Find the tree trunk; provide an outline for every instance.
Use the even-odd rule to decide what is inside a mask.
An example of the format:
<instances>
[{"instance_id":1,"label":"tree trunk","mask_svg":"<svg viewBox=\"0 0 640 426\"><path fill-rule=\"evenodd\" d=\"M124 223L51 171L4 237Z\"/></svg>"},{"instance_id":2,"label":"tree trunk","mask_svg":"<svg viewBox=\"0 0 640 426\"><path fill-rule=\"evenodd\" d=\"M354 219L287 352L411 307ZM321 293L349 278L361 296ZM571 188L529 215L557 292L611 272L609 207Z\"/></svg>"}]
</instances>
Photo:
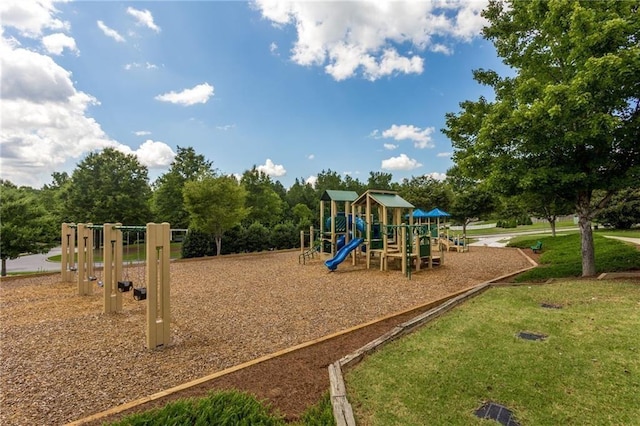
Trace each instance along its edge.
<instances>
[{"instance_id":1,"label":"tree trunk","mask_svg":"<svg viewBox=\"0 0 640 426\"><path fill-rule=\"evenodd\" d=\"M552 216L554 217L551 217L547 220L549 221L552 233L552 237L555 237L556 235L556 216Z\"/></svg>"},{"instance_id":2,"label":"tree trunk","mask_svg":"<svg viewBox=\"0 0 640 426\"><path fill-rule=\"evenodd\" d=\"M577 207L578 213L578 220L581 236L582 275L584 277L594 276L596 274L595 261L595 254L592 229L591 228L591 215L590 200L588 196L580 196Z\"/></svg>"},{"instance_id":3,"label":"tree trunk","mask_svg":"<svg viewBox=\"0 0 640 426\"><path fill-rule=\"evenodd\" d=\"M0 276L2 276L3 277L7 275L6 262L7 259L6 258L2 258L1 261L1 269Z\"/></svg>"},{"instance_id":4,"label":"tree trunk","mask_svg":"<svg viewBox=\"0 0 640 426\"><path fill-rule=\"evenodd\" d=\"M220 256L221 254L221 246L222 236L217 236L215 237L216 247L216 256Z\"/></svg>"}]
</instances>

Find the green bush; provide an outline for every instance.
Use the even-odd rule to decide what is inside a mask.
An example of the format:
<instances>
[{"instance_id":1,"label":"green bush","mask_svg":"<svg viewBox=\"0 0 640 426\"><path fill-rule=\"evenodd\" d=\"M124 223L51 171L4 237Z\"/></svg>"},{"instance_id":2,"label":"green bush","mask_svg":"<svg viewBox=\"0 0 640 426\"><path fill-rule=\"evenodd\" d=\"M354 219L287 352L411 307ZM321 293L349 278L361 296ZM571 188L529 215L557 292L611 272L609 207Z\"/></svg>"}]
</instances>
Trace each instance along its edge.
<instances>
[{"instance_id":1,"label":"green bush","mask_svg":"<svg viewBox=\"0 0 640 426\"><path fill-rule=\"evenodd\" d=\"M200 231L190 229L185 236L182 246L181 254L182 258L191 258L207 256L212 256L216 254L216 247L215 240L213 236Z\"/></svg>"},{"instance_id":2,"label":"green bush","mask_svg":"<svg viewBox=\"0 0 640 426\"><path fill-rule=\"evenodd\" d=\"M222 239L222 247L221 254L242 253L246 251L246 239L247 231L243 226L237 226L229 230L224 233Z\"/></svg>"},{"instance_id":3,"label":"green bush","mask_svg":"<svg viewBox=\"0 0 640 426\"><path fill-rule=\"evenodd\" d=\"M172 402L161 408L128 416L118 422L112 424L112 426L151 426L180 425L245 426L261 425L266 426L276 425L281 426L285 424L282 416L272 410L270 406L260 402L253 396L244 392L232 391L222 391L218 392L211 392L207 397L195 399L185 399Z\"/></svg>"},{"instance_id":4,"label":"green bush","mask_svg":"<svg viewBox=\"0 0 640 426\"><path fill-rule=\"evenodd\" d=\"M300 236L298 231L293 223L289 222L283 224L279 224L274 227L271 233L271 246L276 249L286 249L298 247L300 243Z\"/></svg>"},{"instance_id":5,"label":"green bush","mask_svg":"<svg viewBox=\"0 0 640 426\"><path fill-rule=\"evenodd\" d=\"M271 233L265 226L258 222L252 223L247 230L246 237L246 243L245 247L246 251L251 252L257 252L266 250L271 248L270 239Z\"/></svg>"}]
</instances>

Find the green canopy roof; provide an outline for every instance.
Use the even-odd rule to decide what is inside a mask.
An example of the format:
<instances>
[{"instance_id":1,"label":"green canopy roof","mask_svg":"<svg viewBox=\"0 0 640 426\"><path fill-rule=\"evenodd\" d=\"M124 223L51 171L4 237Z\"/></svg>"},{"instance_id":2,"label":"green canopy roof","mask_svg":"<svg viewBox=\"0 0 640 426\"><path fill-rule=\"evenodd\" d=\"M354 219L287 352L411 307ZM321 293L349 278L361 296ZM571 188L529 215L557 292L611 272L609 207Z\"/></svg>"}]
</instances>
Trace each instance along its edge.
<instances>
[{"instance_id":1,"label":"green canopy roof","mask_svg":"<svg viewBox=\"0 0 640 426\"><path fill-rule=\"evenodd\" d=\"M354 191L332 190L327 190L322 194L321 199L323 201L345 201L352 202L358 198L358 194Z\"/></svg>"},{"instance_id":2,"label":"green canopy roof","mask_svg":"<svg viewBox=\"0 0 640 426\"><path fill-rule=\"evenodd\" d=\"M378 192L374 190L369 190L363 194L358 198L354 204L363 205L366 203L366 197L369 196L378 204L384 206L388 208L404 208L413 209L414 207L413 205L395 193L390 191L384 191Z\"/></svg>"}]
</instances>

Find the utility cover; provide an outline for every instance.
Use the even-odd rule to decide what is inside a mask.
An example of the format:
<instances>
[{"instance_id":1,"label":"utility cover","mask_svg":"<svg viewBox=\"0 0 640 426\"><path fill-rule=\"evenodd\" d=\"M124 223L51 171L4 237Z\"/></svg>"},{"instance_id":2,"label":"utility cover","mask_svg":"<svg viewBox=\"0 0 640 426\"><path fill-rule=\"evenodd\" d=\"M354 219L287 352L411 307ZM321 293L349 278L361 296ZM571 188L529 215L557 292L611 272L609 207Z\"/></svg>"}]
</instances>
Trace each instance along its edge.
<instances>
[{"instance_id":1,"label":"utility cover","mask_svg":"<svg viewBox=\"0 0 640 426\"><path fill-rule=\"evenodd\" d=\"M504 426L521 426L515 419L513 414L510 410L503 406L494 402L488 402L473 413L477 416L482 419L489 419L494 420Z\"/></svg>"},{"instance_id":2,"label":"utility cover","mask_svg":"<svg viewBox=\"0 0 640 426\"><path fill-rule=\"evenodd\" d=\"M516 336L526 340L545 340L547 336L547 335L528 332L521 332Z\"/></svg>"}]
</instances>

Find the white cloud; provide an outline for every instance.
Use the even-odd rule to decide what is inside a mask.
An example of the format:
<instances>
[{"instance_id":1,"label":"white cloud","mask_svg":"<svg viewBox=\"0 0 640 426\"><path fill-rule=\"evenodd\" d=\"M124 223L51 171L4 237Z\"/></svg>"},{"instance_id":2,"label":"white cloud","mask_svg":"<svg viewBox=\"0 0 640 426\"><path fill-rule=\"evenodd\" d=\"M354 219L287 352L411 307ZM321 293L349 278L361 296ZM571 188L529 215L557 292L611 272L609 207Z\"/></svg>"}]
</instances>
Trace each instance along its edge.
<instances>
[{"instance_id":1,"label":"white cloud","mask_svg":"<svg viewBox=\"0 0 640 426\"><path fill-rule=\"evenodd\" d=\"M269 47L270 52L277 55L278 45L274 42L272 42Z\"/></svg>"},{"instance_id":2,"label":"white cloud","mask_svg":"<svg viewBox=\"0 0 640 426\"><path fill-rule=\"evenodd\" d=\"M444 43L453 40L468 41L478 36L485 21L479 14L489 0L473 1L418 1L404 2L383 0L364 2L323 2L276 0L256 0L253 4L265 18L279 28L294 26L298 37L293 46L291 59L301 66L322 66L326 73L338 81L360 75L372 81L387 76L398 74L421 74L424 70L424 58L412 52L429 50L438 53L451 54Z\"/></svg>"},{"instance_id":3,"label":"white cloud","mask_svg":"<svg viewBox=\"0 0 640 426\"><path fill-rule=\"evenodd\" d=\"M118 42L125 42L125 38L122 36L115 30L107 26L103 21L99 20L97 22L98 29L99 28L106 36L111 38Z\"/></svg>"},{"instance_id":4,"label":"white cloud","mask_svg":"<svg viewBox=\"0 0 640 426\"><path fill-rule=\"evenodd\" d=\"M437 154L437 157L443 158L448 157L450 157L454 154L451 152L441 152Z\"/></svg>"},{"instance_id":5,"label":"white cloud","mask_svg":"<svg viewBox=\"0 0 640 426\"><path fill-rule=\"evenodd\" d=\"M158 66L152 63L148 62L142 63L135 62L131 63L128 63L124 65L125 70L130 70L134 68L156 69L158 68Z\"/></svg>"},{"instance_id":6,"label":"white cloud","mask_svg":"<svg viewBox=\"0 0 640 426\"><path fill-rule=\"evenodd\" d=\"M369 135L369 137L373 138L378 139L380 138L379 131L378 129L374 129Z\"/></svg>"},{"instance_id":7,"label":"white cloud","mask_svg":"<svg viewBox=\"0 0 640 426\"><path fill-rule=\"evenodd\" d=\"M422 129L413 125L397 125L393 124L389 129L383 131L381 135L385 138L392 138L398 141L405 140L411 140L414 142L414 146L419 149L430 148L434 146L432 141L431 134L435 131L434 127L429 127Z\"/></svg>"},{"instance_id":8,"label":"white cloud","mask_svg":"<svg viewBox=\"0 0 640 426\"><path fill-rule=\"evenodd\" d=\"M317 175L311 175L313 176L309 176L305 181L306 184L310 184L314 188L316 184L318 179Z\"/></svg>"},{"instance_id":9,"label":"white cloud","mask_svg":"<svg viewBox=\"0 0 640 426\"><path fill-rule=\"evenodd\" d=\"M224 131L227 131L232 129L236 127L236 125L234 124L226 124L228 125L216 126L216 129Z\"/></svg>"},{"instance_id":10,"label":"white cloud","mask_svg":"<svg viewBox=\"0 0 640 426\"><path fill-rule=\"evenodd\" d=\"M129 147L125 145L120 145L117 149L125 153L136 155L141 164L149 168L162 168L170 165L176 154L166 143L150 140L146 140L138 149L134 151Z\"/></svg>"},{"instance_id":11,"label":"white cloud","mask_svg":"<svg viewBox=\"0 0 640 426\"><path fill-rule=\"evenodd\" d=\"M54 17L58 12L54 5L54 1L50 0L31 1L19 0L3 0L0 4L0 15L2 18L2 26L16 28L22 36L33 38L40 37L44 29L53 30L68 30L69 26L68 22L60 20Z\"/></svg>"},{"instance_id":12,"label":"white cloud","mask_svg":"<svg viewBox=\"0 0 640 426\"><path fill-rule=\"evenodd\" d=\"M127 7L127 13L134 17L137 21L138 25L146 26L156 32L160 32L160 28L154 22L153 16L150 11L146 9L142 10L135 9L131 7Z\"/></svg>"},{"instance_id":13,"label":"white cloud","mask_svg":"<svg viewBox=\"0 0 640 426\"><path fill-rule=\"evenodd\" d=\"M435 180L440 181L442 181L446 179L447 177L446 173L432 172L433 173L429 173L425 174L425 176L430 177Z\"/></svg>"},{"instance_id":14,"label":"white cloud","mask_svg":"<svg viewBox=\"0 0 640 426\"><path fill-rule=\"evenodd\" d=\"M314 154L309 154L307 157L307 159L312 160L316 157L315 156Z\"/></svg>"},{"instance_id":15,"label":"white cloud","mask_svg":"<svg viewBox=\"0 0 640 426\"><path fill-rule=\"evenodd\" d=\"M47 52L56 55L61 55L66 48L77 55L79 51L76 45L74 38L70 37L65 34L61 33L55 33L50 35L49 35L42 38L42 42Z\"/></svg>"},{"instance_id":16,"label":"white cloud","mask_svg":"<svg viewBox=\"0 0 640 426\"><path fill-rule=\"evenodd\" d=\"M397 145L389 143L384 143L383 145L385 149L390 150L394 150L398 148L400 146L398 145Z\"/></svg>"},{"instance_id":17,"label":"white cloud","mask_svg":"<svg viewBox=\"0 0 640 426\"><path fill-rule=\"evenodd\" d=\"M412 170L418 168L423 165L416 160L410 158L405 154L401 154L397 157L392 157L388 159L382 161L381 168L387 170L400 170L407 171Z\"/></svg>"},{"instance_id":18,"label":"white cloud","mask_svg":"<svg viewBox=\"0 0 640 426\"><path fill-rule=\"evenodd\" d=\"M199 103L206 103L214 93L214 87L207 83L203 83L190 89L185 89L180 92L176 92L172 91L155 97L155 99L160 101L189 106Z\"/></svg>"},{"instance_id":19,"label":"white cloud","mask_svg":"<svg viewBox=\"0 0 640 426\"><path fill-rule=\"evenodd\" d=\"M151 134L151 132L150 131L142 130L141 131L137 131L133 132L136 136L146 136Z\"/></svg>"},{"instance_id":20,"label":"white cloud","mask_svg":"<svg viewBox=\"0 0 640 426\"><path fill-rule=\"evenodd\" d=\"M266 159L265 164L257 167L257 170L270 176L275 177L280 177L286 175L286 169L281 165L275 165L271 159Z\"/></svg>"}]
</instances>

